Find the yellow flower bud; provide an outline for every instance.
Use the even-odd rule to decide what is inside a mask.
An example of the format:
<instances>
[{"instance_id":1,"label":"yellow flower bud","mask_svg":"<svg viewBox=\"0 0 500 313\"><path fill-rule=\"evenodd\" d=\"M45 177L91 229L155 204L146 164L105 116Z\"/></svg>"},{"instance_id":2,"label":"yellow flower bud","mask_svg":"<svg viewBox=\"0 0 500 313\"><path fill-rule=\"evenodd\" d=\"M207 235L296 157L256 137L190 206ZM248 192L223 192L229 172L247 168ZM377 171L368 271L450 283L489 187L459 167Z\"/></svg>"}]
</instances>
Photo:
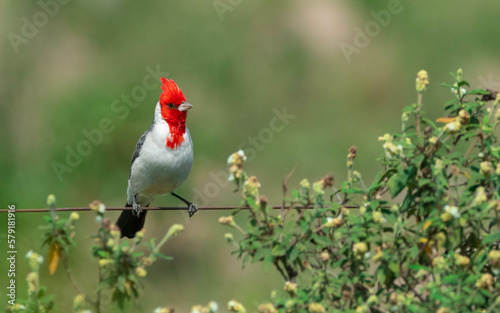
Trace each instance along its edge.
<instances>
[{"instance_id":1,"label":"yellow flower bud","mask_svg":"<svg viewBox=\"0 0 500 313\"><path fill-rule=\"evenodd\" d=\"M170 238L179 234L184 230L184 226L180 224L175 224L171 226L167 232L166 237L169 238Z\"/></svg>"},{"instance_id":2,"label":"yellow flower bud","mask_svg":"<svg viewBox=\"0 0 500 313\"><path fill-rule=\"evenodd\" d=\"M361 175L358 171L354 170L352 173L352 175L356 180L360 180L362 176Z\"/></svg>"},{"instance_id":3,"label":"yellow flower bud","mask_svg":"<svg viewBox=\"0 0 500 313\"><path fill-rule=\"evenodd\" d=\"M446 211L447 212L442 213L440 216L443 221L446 222L452 219L452 214L451 216L450 212Z\"/></svg>"},{"instance_id":4,"label":"yellow flower bud","mask_svg":"<svg viewBox=\"0 0 500 313\"><path fill-rule=\"evenodd\" d=\"M225 233L224 236L227 242L229 243L233 242L233 234L231 233Z\"/></svg>"},{"instance_id":5,"label":"yellow flower bud","mask_svg":"<svg viewBox=\"0 0 500 313\"><path fill-rule=\"evenodd\" d=\"M488 254L487 258L491 263L491 264L496 266L500 265L500 251L498 250L491 250Z\"/></svg>"},{"instance_id":6,"label":"yellow flower bud","mask_svg":"<svg viewBox=\"0 0 500 313\"><path fill-rule=\"evenodd\" d=\"M430 83L427 71L423 70L422 70L417 73L416 86L416 91L419 93L423 93L421 92L425 91L426 87Z\"/></svg>"},{"instance_id":7,"label":"yellow flower bud","mask_svg":"<svg viewBox=\"0 0 500 313\"><path fill-rule=\"evenodd\" d=\"M455 254L455 264L466 267L470 265L470 260L467 256L463 256L459 254Z\"/></svg>"},{"instance_id":8,"label":"yellow flower bud","mask_svg":"<svg viewBox=\"0 0 500 313\"><path fill-rule=\"evenodd\" d=\"M307 179L303 179L302 181L301 179L300 186L305 189L310 189L310 184L308 180Z\"/></svg>"},{"instance_id":9,"label":"yellow flower bud","mask_svg":"<svg viewBox=\"0 0 500 313\"><path fill-rule=\"evenodd\" d=\"M314 183L313 184L313 188L314 192L318 195L322 195L326 192L324 190L325 188L325 187L322 180L321 180Z\"/></svg>"},{"instance_id":10,"label":"yellow flower bud","mask_svg":"<svg viewBox=\"0 0 500 313\"><path fill-rule=\"evenodd\" d=\"M468 111L462 109L462 110L459 111L459 116L461 120L461 124L465 125L469 124L470 120L470 115Z\"/></svg>"},{"instance_id":11,"label":"yellow flower bud","mask_svg":"<svg viewBox=\"0 0 500 313\"><path fill-rule=\"evenodd\" d=\"M149 266L153 264L153 259L149 257L143 257L142 260L142 264L145 266Z\"/></svg>"},{"instance_id":12,"label":"yellow flower bud","mask_svg":"<svg viewBox=\"0 0 500 313\"><path fill-rule=\"evenodd\" d=\"M325 308L319 303L310 303L308 309L309 313L323 313L325 312Z\"/></svg>"},{"instance_id":13,"label":"yellow flower bud","mask_svg":"<svg viewBox=\"0 0 500 313\"><path fill-rule=\"evenodd\" d=\"M114 260L112 259L100 259L99 262L98 261L100 267L104 267L111 264L114 264Z\"/></svg>"},{"instance_id":14,"label":"yellow flower bud","mask_svg":"<svg viewBox=\"0 0 500 313\"><path fill-rule=\"evenodd\" d=\"M337 228L343 225L343 221L341 216L333 218L331 217L327 218L327 222L324 225L324 227L332 227Z\"/></svg>"},{"instance_id":15,"label":"yellow flower bud","mask_svg":"<svg viewBox=\"0 0 500 313\"><path fill-rule=\"evenodd\" d=\"M373 219L376 223L381 224L384 222L384 218L381 212L377 211L374 211L372 215L373 215Z\"/></svg>"},{"instance_id":16,"label":"yellow flower bud","mask_svg":"<svg viewBox=\"0 0 500 313\"><path fill-rule=\"evenodd\" d=\"M381 141L388 142L392 140L392 136L389 134L387 133L382 136L379 136L378 139L378 141Z\"/></svg>"},{"instance_id":17,"label":"yellow flower bud","mask_svg":"<svg viewBox=\"0 0 500 313\"><path fill-rule=\"evenodd\" d=\"M292 296L292 297L296 295L297 293L297 284L289 281L286 281L284 286L284 290Z\"/></svg>"},{"instance_id":18,"label":"yellow flower bud","mask_svg":"<svg viewBox=\"0 0 500 313\"><path fill-rule=\"evenodd\" d=\"M445 262L444 257L442 256L438 256L434 258L432 263L435 268L440 269L444 268Z\"/></svg>"},{"instance_id":19,"label":"yellow flower bud","mask_svg":"<svg viewBox=\"0 0 500 313\"><path fill-rule=\"evenodd\" d=\"M485 289L489 289L492 287L493 283L493 276L489 273L486 273L482 274L481 278L476 281L476 287L479 288Z\"/></svg>"},{"instance_id":20,"label":"yellow flower bud","mask_svg":"<svg viewBox=\"0 0 500 313\"><path fill-rule=\"evenodd\" d=\"M228 302L228 309L230 312L241 313L246 313L246 310L242 304L234 300L232 300Z\"/></svg>"},{"instance_id":21,"label":"yellow flower bud","mask_svg":"<svg viewBox=\"0 0 500 313\"><path fill-rule=\"evenodd\" d=\"M31 250L30 249L26 255L29 261L29 263L28 263L31 270L35 272L38 272L41 262L42 264L44 259L42 256L37 253Z\"/></svg>"},{"instance_id":22,"label":"yellow flower bud","mask_svg":"<svg viewBox=\"0 0 500 313\"><path fill-rule=\"evenodd\" d=\"M481 186L476 189L476 195L472 203L472 207L473 206L481 205L482 203L487 201L487 195L486 195L484 187Z\"/></svg>"},{"instance_id":23,"label":"yellow flower bud","mask_svg":"<svg viewBox=\"0 0 500 313\"><path fill-rule=\"evenodd\" d=\"M159 307L155 309L154 313L174 313L174 310L170 308L163 307Z\"/></svg>"},{"instance_id":24,"label":"yellow flower bud","mask_svg":"<svg viewBox=\"0 0 500 313\"><path fill-rule=\"evenodd\" d=\"M240 150L230 155L228 159L228 164L231 165L235 165L239 168L242 168L243 166L244 160L245 162L247 158L243 150Z\"/></svg>"},{"instance_id":25,"label":"yellow flower bud","mask_svg":"<svg viewBox=\"0 0 500 313\"><path fill-rule=\"evenodd\" d=\"M258 306L258 312L261 313L278 313L278 310L276 309L272 303L266 303Z\"/></svg>"},{"instance_id":26,"label":"yellow flower bud","mask_svg":"<svg viewBox=\"0 0 500 313\"><path fill-rule=\"evenodd\" d=\"M38 291L39 286L38 283L39 283L38 281L39 277L37 272L29 272L27 275L28 288L29 292L33 293Z\"/></svg>"},{"instance_id":27,"label":"yellow flower bud","mask_svg":"<svg viewBox=\"0 0 500 313\"><path fill-rule=\"evenodd\" d=\"M409 119L409 114L407 112L403 112L401 117L402 121L403 122L407 122Z\"/></svg>"},{"instance_id":28,"label":"yellow flower bud","mask_svg":"<svg viewBox=\"0 0 500 313\"><path fill-rule=\"evenodd\" d=\"M56 201L56 197L52 194L50 194L47 198L47 205L50 207L55 206Z\"/></svg>"},{"instance_id":29,"label":"yellow flower bud","mask_svg":"<svg viewBox=\"0 0 500 313\"><path fill-rule=\"evenodd\" d=\"M144 235L144 231L139 231L136 233L135 240L136 244L139 244L142 239L143 239Z\"/></svg>"},{"instance_id":30,"label":"yellow flower bud","mask_svg":"<svg viewBox=\"0 0 500 313\"><path fill-rule=\"evenodd\" d=\"M89 208L93 211L99 211L100 213L101 209L102 211L101 206L103 206L103 205L100 201L96 200L94 201L93 202L89 204Z\"/></svg>"},{"instance_id":31,"label":"yellow flower bud","mask_svg":"<svg viewBox=\"0 0 500 313\"><path fill-rule=\"evenodd\" d=\"M320 258L324 261L328 261L330 258L330 254L326 251L322 251L320 254Z\"/></svg>"},{"instance_id":32,"label":"yellow flower bud","mask_svg":"<svg viewBox=\"0 0 500 313\"><path fill-rule=\"evenodd\" d=\"M383 257L383 253L381 247L377 247L377 253L373 256L373 260L376 262L379 262Z\"/></svg>"},{"instance_id":33,"label":"yellow flower bud","mask_svg":"<svg viewBox=\"0 0 500 313\"><path fill-rule=\"evenodd\" d=\"M439 232L436 236L436 240L438 244L439 247L443 247L446 241L446 236L443 232Z\"/></svg>"},{"instance_id":34,"label":"yellow flower bud","mask_svg":"<svg viewBox=\"0 0 500 313\"><path fill-rule=\"evenodd\" d=\"M206 312L205 308L202 308L204 307L200 305L196 305L191 308L191 313L201 313L205 311Z\"/></svg>"},{"instance_id":35,"label":"yellow flower bud","mask_svg":"<svg viewBox=\"0 0 500 313\"><path fill-rule=\"evenodd\" d=\"M294 307L296 303L295 302L293 299L290 299L286 301L285 306L285 308L288 310L285 312L293 312L293 310L292 310Z\"/></svg>"},{"instance_id":36,"label":"yellow flower bud","mask_svg":"<svg viewBox=\"0 0 500 313\"><path fill-rule=\"evenodd\" d=\"M359 255L362 255L367 252L368 248L366 244L367 243L361 242L357 243L356 242L353 246L353 252Z\"/></svg>"},{"instance_id":37,"label":"yellow flower bud","mask_svg":"<svg viewBox=\"0 0 500 313\"><path fill-rule=\"evenodd\" d=\"M448 132L453 133L457 132L460 130L461 126L460 120L457 119L456 121L448 123L443 127L443 130Z\"/></svg>"},{"instance_id":38,"label":"yellow flower bud","mask_svg":"<svg viewBox=\"0 0 500 313\"><path fill-rule=\"evenodd\" d=\"M79 214L77 212L73 212L70 214L70 218L68 218L72 221L75 221L79 219Z\"/></svg>"},{"instance_id":39,"label":"yellow flower bud","mask_svg":"<svg viewBox=\"0 0 500 313\"><path fill-rule=\"evenodd\" d=\"M247 196L249 196L257 200L258 200L259 196L259 189L261 185L258 181L256 176L250 176L244 183L243 193Z\"/></svg>"},{"instance_id":40,"label":"yellow flower bud","mask_svg":"<svg viewBox=\"0 0 500 313\"><path fill-rule=\"evenodd\" d=\"M141 277L145 277L147 273L147 272L144 267L140 266L135 269L135 271L137 275L137 276Z\"/></svg>"},{"instance_id":41,"label":"yellow flower bud","mask_svg":"<svg viewBox=\"0 0 500 313\"><path fill-rule=\"evenodd\" d=\"M216 313L218 310L218 306L217 302L213 301L209 302L208 305L209 313Z\"/></svg>"},{"instance_id":42,"label":"yellow flower bud","mask_svg":"<svg viewBox=\"0 0 500 313\"><path fill-rule=\"evenodd\" d=\"M490 175L493 171L492 164L491 166L491 162L487 161L485 161L480 163L480 174L482 174L484 176L490 176Z\"/></svg>"},{"instance_id":43,"label":"yellow flower bud","mask_svg":"<svg viewBox=\"0 0 500 313\"><path fill-rule=\"evenodd\" d=\"M226 217L224 216L220 217L218 221L220 223L224 225L233 226L234 226L235 222L234 223L233 216L231 215Z\"/></svg>"},{"instance_id":44,"label":"yellow flower bud","mask_svg":"<svg viewBox=\"0 0 500 313\"><path fill-rule=\"evenodd\" d=\"M73 310L76 311L81 310L85 301L85 295L83 294L78 294L74 299L73 306Z\"/></svg>"},{"instance_id":45,"label":"yellow flower bud","mask_svg":"<svg viewBox=\"0 0 500 313\"><path fill-rule=\"evenodd\" d=\"M360 305L362 306L358 306L355 311L357 313L369 313L370 311L370 309L365 305Z\"/></svg>"}]
</instances>

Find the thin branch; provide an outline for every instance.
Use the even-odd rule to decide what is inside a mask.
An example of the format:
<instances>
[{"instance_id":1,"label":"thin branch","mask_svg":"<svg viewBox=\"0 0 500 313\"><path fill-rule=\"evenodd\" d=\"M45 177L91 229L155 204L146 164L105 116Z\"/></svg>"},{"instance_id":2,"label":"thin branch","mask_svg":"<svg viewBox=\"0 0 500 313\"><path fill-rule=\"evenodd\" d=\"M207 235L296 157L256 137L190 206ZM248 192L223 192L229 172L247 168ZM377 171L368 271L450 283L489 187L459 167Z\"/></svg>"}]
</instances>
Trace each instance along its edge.
<instances>
[{"instance_id":1,"label":"thin branch","mask_svg":"<svg viewBox=\"0 0 500 313\"><path fill-rule=\"evenodd\" d=\"M417 95L417 103L416 122L416 126L417 136L420 137L421 135L421 129L420 110L422 103L422 94L420 91Z\"/></svg>"},{"instance_id":2,"label":"thin branch","mask_svg":"<svg viewBox=\"0 0 500 313\"><path fill-rule=\"evenodd\" d=\"M244 209L248 209L251 213L256 222L257 222L258 226L258 227L262 227L262 223L261 222L258 218L255 212L251 207L251 206L247 204L244 208Z\"/></svg>"},{"instance_id":3,"label":"thin branch","mask_svg":"<svg viewBox=\"0 0 500 313\"><path fill-rule=\"evenodd\" d=\"M478 136L476 136L474 140L469 147L464 156L464 159L468 159L469 155L471 154L475 147L478 142Z\"/></svg>"},{"instance_id":4,"label":"thin branch","mask_svg":"<svg viewBox=\"0 0 500 313\"><path fill-rule=\"evenodd\" d=\"M281 218L284 223L285 219L285 215L286 217L285 211L286 203L285 205L285 200L288 188L288 184L289 180L294 172L297 166L296 164L295 166L291 171L283 180L283 185L282 183L283 191L283 200L281 210Z\"/></svg>"},{"instance_id":5,"label":"thin branch","mask_svg":"<svg viewBox=\"0 0 500 313\"><path fill-rule=\"evenodd\" d=\"M77 291L79 294L83 295L86 302L92 306L98 311L95 312L100 312L100 307L95 303L90 300L88 296L75 278L70 271L66 260L64 256L62 255L61 254L60 258L68 278L70 282Z\"/></svg>"}]
</instances>

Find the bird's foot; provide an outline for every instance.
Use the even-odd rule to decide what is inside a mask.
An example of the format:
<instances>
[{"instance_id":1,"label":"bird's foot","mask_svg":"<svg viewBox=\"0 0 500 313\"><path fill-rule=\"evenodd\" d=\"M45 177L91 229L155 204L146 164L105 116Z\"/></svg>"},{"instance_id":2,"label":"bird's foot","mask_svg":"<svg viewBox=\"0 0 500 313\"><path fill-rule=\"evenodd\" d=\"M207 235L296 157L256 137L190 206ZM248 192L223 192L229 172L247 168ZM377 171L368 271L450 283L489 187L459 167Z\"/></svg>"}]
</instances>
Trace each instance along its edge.
<instances>
[{"instance_id":1,"label":"bird's foot","mask_svg":"<svg viewBox=\"0 0 500 313\"><path fill-rule=\"evenodd\" d=\"M188 205L188 209L189 217L192 217L198 210L198 206L196 204L190 203Z\"/></svg>"},{"instance_id":2,"label":"bird's foot","mask_svg":"<svg viewBox=\"0 0 500 313\"><path fill-rule=\"evenodd\" d=\"M134 202L133 205L133 215L137 217L139 217L140 213L144 212L143 211L142 207L138 204Z\"/></svg>"}]
</instances>

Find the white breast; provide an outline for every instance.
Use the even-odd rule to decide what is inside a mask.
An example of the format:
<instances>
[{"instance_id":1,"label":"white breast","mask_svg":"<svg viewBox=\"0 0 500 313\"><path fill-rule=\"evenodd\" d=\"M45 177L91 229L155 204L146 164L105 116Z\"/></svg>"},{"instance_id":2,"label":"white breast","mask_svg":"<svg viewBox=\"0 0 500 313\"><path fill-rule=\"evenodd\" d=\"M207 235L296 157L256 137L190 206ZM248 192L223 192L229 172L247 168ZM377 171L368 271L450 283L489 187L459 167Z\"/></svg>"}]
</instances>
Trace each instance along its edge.
<instances>
[{"instance_id":1,"label":"white breast","mask_svg":"<svg viewBox=\"0 0 500 313\"><path fill-rule=\"evenodd\" d=\"M155 197L170 193L179 187L187 178L192 168L193 156L193 148L191 138L187 126L184 136L184 140L181 145L174 149L166 147L166 138L170 134L168 125L162 118L160 122L155 123L151 130L146 137L140 153L131 166L131 171L128 188L128 204L133 203L133 197L135 194L137 203L144 206L150 203Z\"/></svg>"}]
</instances>

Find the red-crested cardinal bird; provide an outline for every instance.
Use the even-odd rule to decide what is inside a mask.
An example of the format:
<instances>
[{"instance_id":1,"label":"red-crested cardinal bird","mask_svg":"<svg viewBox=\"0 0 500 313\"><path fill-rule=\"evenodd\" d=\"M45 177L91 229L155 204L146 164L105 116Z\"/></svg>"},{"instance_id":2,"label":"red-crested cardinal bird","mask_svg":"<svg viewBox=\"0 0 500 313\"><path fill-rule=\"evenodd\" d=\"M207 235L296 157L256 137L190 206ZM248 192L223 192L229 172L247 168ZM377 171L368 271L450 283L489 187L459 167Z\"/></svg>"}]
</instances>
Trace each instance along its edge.
<instances>
[{"instance_id":1,"label":"red-crested cardinal bird","mask_svg":"<svg viewBox=\"0 0 500 313\"><path fill-rule=\"evenodd\" d=\"M198 206L173 193L187 178L191 170L193 161L193 144L188 130L185 125L187 112L192 106L186 99L181 90L173 80L161 78L163 92L156 106L153 121L148 130L140 137L132 157L128 182L126 207L132 207L132 210L123 210L116 223L120 229L122 237L134 238L136 233L143 228L147 211L143 211L142 207L147 207L155 197L169 193L185 203L190 217L198 210Z\"/></svg>"}]
</instances>

